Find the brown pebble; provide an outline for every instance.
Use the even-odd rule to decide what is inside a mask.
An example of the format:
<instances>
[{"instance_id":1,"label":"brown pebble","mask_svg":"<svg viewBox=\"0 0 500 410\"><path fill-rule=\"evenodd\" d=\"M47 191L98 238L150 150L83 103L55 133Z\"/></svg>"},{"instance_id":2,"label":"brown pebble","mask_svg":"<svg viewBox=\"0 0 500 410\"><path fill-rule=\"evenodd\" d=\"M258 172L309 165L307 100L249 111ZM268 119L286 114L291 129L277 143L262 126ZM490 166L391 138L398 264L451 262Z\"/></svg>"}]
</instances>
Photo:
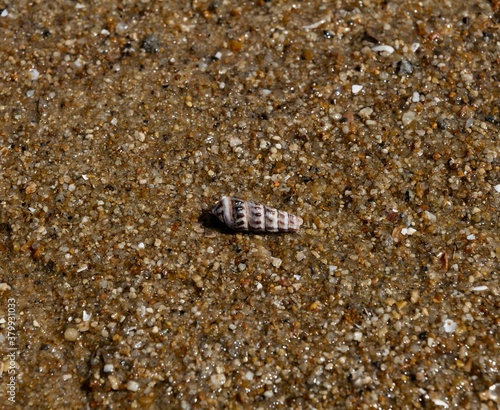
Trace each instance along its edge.
<instances>
[{"instance_id":1,"label":"brown pebble","mask_svg":"<svg viewBox=\"0 0 500 410\"><path fill-rule=\"evenodd\" d=\"M27 183L25 190L26 194L30 194L34 193L37 189L37 185L33 182L31 181Z\"/></svg>"},{"instance_id":2,"label":"brown pebble","mask_svg":"<svg viewBox=\"0 0 500 410\"><path fill-rule=\"evenodd\" d=\"M243 46L242 42L238 40L233 39L231 40L230 40L228 45L230 50L234 52L240 52Z\"/></svg>"}]
</instances>

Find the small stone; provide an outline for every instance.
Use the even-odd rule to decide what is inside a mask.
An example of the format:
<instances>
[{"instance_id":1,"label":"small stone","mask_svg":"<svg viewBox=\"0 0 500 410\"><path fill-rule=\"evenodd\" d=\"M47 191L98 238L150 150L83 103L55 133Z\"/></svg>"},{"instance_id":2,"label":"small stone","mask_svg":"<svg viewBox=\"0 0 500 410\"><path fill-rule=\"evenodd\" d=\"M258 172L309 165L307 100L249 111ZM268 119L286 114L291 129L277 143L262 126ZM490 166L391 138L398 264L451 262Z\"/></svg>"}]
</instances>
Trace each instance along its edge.
<instances>
[{"instance_id":1,"label":"small stone","mask_svg":"<svg viewBox=\"0 0 500 410\"><path fill-rule=\"evenodd\" d=\"M0 293L2 293L6 291L11 290L11 286L6 283L0 283Z\"/></svg>"},{"instance_id":2,"label":"small stone","mask_svg":"<svg viewBox=\"0 0 500 410\"><path fill-rule=\"evenodd\" d=\"M411 75L413 72L413 66L411 62L405 59L400 60L397 65L397 70L398 74L403 75Z\"/></svg>"},{"instance_id":3,"label":"small stone","mask_svg":"<svg viewBox=\"0 0 500 410\"><path fill-rule=\"evenodd\" d=\"M500 383L496 383L496 384L491 385L488 390L490 399L498 403L500 402Z\"/></svg>"},{"instance_id":4,"label":"small stone","mask_svg":"<svg viewBox=\"0 0 500 410\"><path fill-rule=\"evenodd\" d=\"M274 267L279 268L281 266L282 262L283 261L279 258L275 258L273 257L271 258L272 262L271 262Z\"/></svg>"},{"instance_id":5,"label":"small stone","mask_svg":"<svg viewBox=\"0 0 500 410\"><path fill-rule=\"evenodd\" d=\"M427 220L432 223L435 223L437 219L435 215L428 211L424 211L424 215Z\"/></svg>"},{"instance_id":6,"label":"small stone","mask_svg":"<svg viewBox=\"0 0 500 410\"><path fill-rule=\"evenodd\" d=\"M455 329L456 331L457 326L456 322L450 319L446 319L444 322L443 329L444 327L445 332L450 333L454 333Z\"/></svg>"},{"instance_id":7,"label":"small stone","mask_svg":"<svg viewBox=\"0 0 500 410\"><path fill-rule=\"evenodd\" d=\"M366 119L370 118L371 114L373 113L373 109L370 107L366 107L362 109L358 112L358 114L361 118Z\"/></svg>"},{"instance_id":8,"label":"small stone","mask_svg":"<svg viewBox=\"0 0 500 410\"><path fill-rule=\"evenodd\" d=\"M242 144L242 140L236 137L231 137L229 143L231 147L235 147L240 145Z\"/></svg>"},{"instance_id":9,"label":"small stone","mask_svg":"<svg viewBox=\"0 0 500 410\"><path fill-rule=\"evenodd\" d=\"M158 52L160 48L160 44L158 38L154 35L150 35L146 37L145 37L142 42L141 44L141 48L145 50L147 54L154 54Z\"/></svg>"},{"instance_id":10,"label":"small stone","mask_svg":"<svg viewBox=\"0 0 500 410\"><path fill-rule=\"evenodd\" d=\"M401 234L404 235L412 235L417 231L413 228L404 228L402 229L401 230Z\"/></svg>"},{"instance_id":11,"label":"small stone","mask_svg":"<svg viewBox=\"0 0 500 410\"><path fill-rule=\"evenodd\" d=\"M110 383L112 391L113 390L118 390L120 385L120 383L117 377L113 375L109 375L108 378L109 383Z\"/></svg>"},{"instance_id":12,"label":"small stone","mask_svg":"<svg viewBox=\"0 0 500 410\"><path fill-rule=\"evenodd\" d=\"M408 125L409 124L415 119L416 115L417 114L413 111L409 111L402 115L402 122L404 126Z\"/></svg>"},{"instance_id":13,"label":"small stone","mask_svg":"<svg viewBox=\"0 0 500 410\"><path fill-rule=\"evenodd\" d=\"M127 390L135 392L139 390L139 383L135 381L131 380L130 379L127 383L126 388L127 386Z\"/></svg>"},{"instance_id":14,"label":"small stone","mask_svg":"<svg viewBox=\"0 0 500 410\"><path fill-rule=\"evenodd\" d=\"M226 382L226 378L224 374L213 374L212 376L211 374L210 380L213 386L213 387L218 388L222 387L225 383Z\"/></svg>"},{"instance_id":15,"label":"small stone","mask_svg":"<svg viewBox=\"0 0 500 410\"><path fill-rule=\"evenodd\" d=\"M372 48L372 51L379 52L386 52L387 54L391 54L395 51L393 47L388 45L379 45Z\"/></svg>"},{"instance_id":16,"label":"small stone","mask_svg":"<svg viewBox=\"0 0 500 410\"><path fill-rule=\"evenodd\" d=\"M77 340L80 336L80 332L77 329L73 328L67 328L64 333L64 336L65 340L73 342Z\"/></svg>"},{"instance_id":17,"label":"small stone","mask_svg":"<svg viewBox=\"0 0 500 410\"><path fill-rule=\"evenodd\" d=\"M34 81L38 79L40 74L38 70L34 69L30 69L28 75L30 79Z\"/></svg>"},{"instance_id":18,"label":"small stone","mask_svg":"<svg viewBox=\"0 0 500 410\"><path fill-rule=\"evenodd\" d=\"M353 94L357 94L362 90L363 86L361 85L352 85L352 92Z\"/></svg>"},{"instance_id":19,"label":"small stone","mask_svg":"<svg viewBox=\"0 0 500 410\"><path fill-rule=\"evenodd\" d=\"M299 262L305 259L306 257L305 253L302 251L301 251L297 253L295 257L298 262Z\"/></svg>"},{"instance_id":20,"label":"small stone","mask_svg":"<svg viewBox=\"0 0 500 410\"><path fill-rule=\"evenodd\" d=\"M31 181L27 183L26 186L25 190L26 194L30 194L34 193L37 189L37 184Z\"/></svg>"}]
</instances>

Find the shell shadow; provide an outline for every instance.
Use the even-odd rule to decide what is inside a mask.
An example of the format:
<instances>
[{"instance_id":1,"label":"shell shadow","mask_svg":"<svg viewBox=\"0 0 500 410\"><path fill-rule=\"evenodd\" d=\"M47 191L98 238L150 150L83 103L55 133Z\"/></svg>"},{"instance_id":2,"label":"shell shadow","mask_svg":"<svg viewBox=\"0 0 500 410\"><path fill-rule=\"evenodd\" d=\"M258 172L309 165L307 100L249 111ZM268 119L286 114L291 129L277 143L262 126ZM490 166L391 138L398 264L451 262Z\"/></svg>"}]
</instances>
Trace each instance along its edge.
<instances>
[{"instance_id":1,"label":"shell shadow","mask_svg":"<svg viewBox=\"0 0 500 410\"><path fill-rule=\"evenodd\" d=\"M216 217L212 214L210 210L203 210L198 219L198 221L201 225L207 229L216 231L220 233L227 234L235 234L235 231L231 230Z\"/></svg>"}]
</instances>

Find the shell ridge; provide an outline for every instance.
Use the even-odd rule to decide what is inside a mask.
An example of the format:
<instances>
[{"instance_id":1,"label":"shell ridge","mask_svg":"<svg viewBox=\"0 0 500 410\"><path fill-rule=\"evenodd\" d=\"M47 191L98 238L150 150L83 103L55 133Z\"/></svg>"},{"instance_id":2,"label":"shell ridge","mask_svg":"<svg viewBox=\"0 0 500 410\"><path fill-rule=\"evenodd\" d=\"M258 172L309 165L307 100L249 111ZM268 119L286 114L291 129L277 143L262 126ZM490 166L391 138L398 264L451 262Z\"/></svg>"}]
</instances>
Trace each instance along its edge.
<instances>
[{"instance_id":1,"label":"shell ridge","mask_svg":"<svg viewBox=\"0 0 500 410\"><path fill-rule=\"evenodd\" d=\"M303 222L302 218L290 213L283 211L254 202L244 200L232 197L225 196L212 208L211 213L232 230L247 232L297 232Z\"/></svg>"}]
</instances>

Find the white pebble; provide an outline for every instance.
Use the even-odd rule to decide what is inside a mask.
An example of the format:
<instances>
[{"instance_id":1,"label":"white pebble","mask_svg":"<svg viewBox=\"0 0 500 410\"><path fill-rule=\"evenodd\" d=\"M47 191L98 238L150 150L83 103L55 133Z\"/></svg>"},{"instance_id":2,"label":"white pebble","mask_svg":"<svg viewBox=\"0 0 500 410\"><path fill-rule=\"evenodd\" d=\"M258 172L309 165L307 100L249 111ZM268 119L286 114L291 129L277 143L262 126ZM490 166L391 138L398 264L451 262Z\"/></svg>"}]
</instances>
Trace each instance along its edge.
<instances>
[{"instance_id":1,"label":"white pebble","mask_svg":"<svg viewBox=\"0 0 500 410\"><path fill-rule=\"evenodd\" d=\"M250 371L247 371L244 376L246 380L251 381L252 381L254 377L254 373Z\"/></svg>"},{"instance_id":2,"label":"white pebble","mask_svg":"<svg viewBox=\"0 0 500 410\"><path fill-rule=\"evenodd\" d=\"M30 90L26 92L26 96L29 98L31 98L34 94L35 91L34 90Z\"/></svg>"},{"instance_id":3,"label":"white pebble","mask_svg":"<svg viewBox=\"0 0 500 410\"><path fill-rule=\"evenodd\" d=\"M455 329L456 331L457 326L456 322L450 319L446 319L444 322L443 329L444 327L445 332L450 333L454 333Z\"/></svg>"},{"instance_id":4,"label":"white pebble","mask_svg":"<svg viewBox=\"0 0 500 410\"><path fill-rule=\"evenodd\" d=\"M470 234L466 236L467 240L471 241L475 239L476 238L474 234Z\"/></svg>"},{"instance_id":5,"label":"white pebble","mask_svg":"<svg viewBox=\"0 0 500 410\"><path fill-rule=\"evenodd\" d=\"M272 262L271 262L274 267L279 268L281 266L282 262L283 261L279 258L271 257Z\"/></svg>"},{"instance_id":6,"label":"white pebble","mask_svg":"<svg viewBox=\"0 0 500 410\"><path fill-rule=\"evenodd\" d=\"M424 211L425 217L426 215L427 220L433 223L435 223L437 219L435 215L428 211Z\"/></svg>"},{"instance_id":7,"label":"white pebble","mask_svg":"<svg viewBox=\"0 0 500 410\"><path fill-rule=\"evenodd\" d=\"M271 143L270 142L265 140L261 140L259 145L260 149L268 149L271 145Z\"/></svg>"},{"instance_id":8,"label":"white pebble","mask_svg":"<svg viewBox=\"0 0 500 410\"><path fill-rule=\"evenodd\" d=\"M483 285L479 286L477 286L472 288L471 290L474 291L482 291L490 289L487 286Z\"/></svg>"},{"instance_id":9,"label":"white pebble","mask_svg":"<svg viewBox=\"0 0 500 410\"><path fill-rule=\"evenodd\" d=\"M420 95L416 90L414 93L413 91L412 98L412 102L415 102L416 103L420 101Z\"/></svg>"},{"instance_id":10,"label":"white pebble","mask_svg":"<svg viewBox=\"0 0 500 410\"><path fill-rule=\"evenodd\" d=\"M105 366L104 364L103 371L107 373L112 373L114 371L114 367L113 364L106 364Z\"/></svg>"},{"instance_id":11,"label":"white pebble","mask_svg":"<svg viewBox=\"0 0 500 410\"><path fill-rule=\"evenodd\" d=\"M497 383L492 385L488 388L490 399L497 402L500 397L500 383Z\"/></svg>"},{"instance_id":12,"label":"white pebble","mask_svg":"<svg viewBox=\"0 0 500 410\"><path fill-rule=\"evenodd\" d=\"M357 94L362 90L363 86L361 85L352 85L352 92L353 94Z\"/></svg>"},{"instance_id":13,"label":"white pebble","mask_svg":"<svg viewBox=\"0 0 500 410\"><path fill-rule=\"evenodd\" d=\"M402 117L402 121L404 126L408 125L409 124L415 119L416 115L417 114L413 111L409 111L405 113L404 113Z\"/></svg>"},{"instance_id":14,"label":"white pebble","mask_svg":"<svg viewBox=\"0 0 500 410\"><path fill-rule=\"evenodd\" d=\"M370 117L373 112L373 109L370 107L366 107L362 109L358 112L358 115L362 118L366 119Z\"/></svg>"},{"instance_id":15,"label":"white pebble","mask_svg":"<svg viewBox=\"0 0 500 410\"><path fill-rule=\"evenodd\" d=\"M404 235L412 235L417 231L413 228L404 228L401 230L401 234Z\"/></svg>"},{"instance_id":16,"label":"white pebble","mask_svg":"<svg viewBox=\"0 0 500 410\"><path fill-rule=\"evenodd\" d=\"M413 43L410 48L413 53L414 53L419 49L420 45L420 43Z\"/></svg>"},{"instance_id":17,"label":"white pebble","mask_svg":"<svg viewBox=\"0 0 500 410\"><path fill-rule=\"evenodd\" d=\"M391 54L394 52L394 48L392 46L386 45L379 45L372 48L372 51L379 52L388 52L386 53Z\"/></svg>"},{"instance_id":18,"label":"white pebble","mask_svg":"<svg viewBox=\"0 0 500 410\"><path fill-rule=\"evenodd\" d=\"M69 328L65 330L64 335L65 340L73 342L77 340L79 338L80 334L78 330L74 328Z\"/></svg>"},{"instance_id":19,"label":"white pebble","mask_svg":"<svg viewBox=\"0 0 500 410\"><path fill-rule=\"evenodd\" d=\"M447 408L449 407L447 403L444 401L440 399L433 399L434 404L437 406L439 406Z\"/></svg>"},{"instance_id":20,"label":"white pebble","mask_svg":"<svg viewBox=\"0 0 500 410\"><path fill-rule=\"evenodd\" d=\"M34 81L38 79L40 74L38 70L34 69L30 69L29 72L29 78Z\"/></svg>"},{"instance_id":21,"label":"white pebble","mask_svg":"<svg viewBox=\"0 0 500 410\"><path fill-rule=\"evenodd\" d=\"M242 144L242 140L236 137L231 137L229 142L231 147L235 147L240 145Z\"/></svg>"},{"instance_id":22,"label":"white pebble","mask_svg":"<svg viewBox=\"0 0 500 410\"><path fill-rule=\"evenodd\" d=\"M495 191L500 193L500 184L496 185L495 184L494 190L495 188Z\"/></svg>"},{"instance_id":23,"label":"white pebble","mask_svg":"<svg viewBox=\"0 0 500 410\"><path fill-rule=\"evenodd\" d=\"M77 274L78 273L82 272L88 269L88 265L86 264L79 266L77 270ZM84 222L83 220L82 222Z\"/></svg>"},{"instance_id":24,"label":"white pebble","mask_svg":"<svg viewBox=\"0 0 500 410\"><path fill-rule=\"evenodd\" d=\"M302 251L297 253L295 259L299 262L305 259L306 257L305 253Z\"/></svg>"},{"instance_id":25,"label":"white pebble","mask_svg":"<svg viewBox=\"0 0 500 410\"><path fill-rule=\"evenodd\" d=\"M92 313L87 313L84 309L83 313L82 318L84 322L88 322L90 319L92 315Z\"/></svg>"},{"instance_id":26,"label":"white pebble","mask_svg":"<svg viewBox=\"0 0 500 410\"><path fill-rule=\"evenodd\" d=\"M136 131L134 135L136 139L140 141L140 142L144 142L146 138L145 134L142 132Z\"/></svg>"},{"instance_id":27,"label":"white pebble","mask_svg":"<svg viewBox=\"0 0 500 410\"><path fill-rule=\"evenodd\" d=\"M211 374L210 380L212 384L215 388L219 388L225 384L226 380L226 378L224 374L213 374L212 376Z\"/></svg>"},{"instance_id":28,"label":"white pebble","mask_svg":"<svg viewBox=\"0 0 500 410\"><path fill-rule=\"evenodd\" d=\"M129 381L128 381L126 386L127 388L127 390L135 392L139 390L139 384L135 381L131 380Z\"/></svg>"},{"instance_id":29,"label":"white pebble","mask_svg":"<svg viewBox=\"0 0 500 410\"><path fill-rule=\"evenodd\" d=\"M0 283L0 293L2 293L6 291L11 290L11 286L6 283Z\"/></svg>"}]
</instances>

